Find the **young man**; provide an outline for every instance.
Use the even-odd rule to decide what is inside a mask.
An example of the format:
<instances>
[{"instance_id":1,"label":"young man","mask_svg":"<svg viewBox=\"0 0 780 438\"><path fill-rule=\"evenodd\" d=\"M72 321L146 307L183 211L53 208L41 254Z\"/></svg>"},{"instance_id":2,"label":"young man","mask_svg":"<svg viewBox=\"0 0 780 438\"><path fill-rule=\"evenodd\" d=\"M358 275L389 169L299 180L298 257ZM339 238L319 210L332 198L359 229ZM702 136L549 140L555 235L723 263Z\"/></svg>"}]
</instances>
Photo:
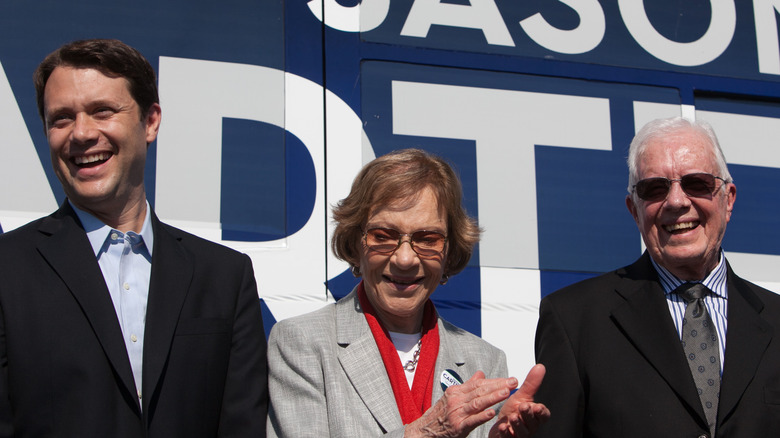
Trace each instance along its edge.
<instances>
[{"instance_id":1,"label":"young man","mask_svg":"<svg viewBox=\"0 0 780 438\"><path fill-rule=\"evenodd\" d=\"M50 147L52 164L67 197L58 211L0 237L0 435L19 437L172 437L263 436L267 406L266 346L257 291L250 258L161 223L145 200L144 167L148 145L155 140L162 119L153 68L139 52L117 40L91 40L69 43L46 57L34 74L39 109Z\"/></svg>"}]
</instances>

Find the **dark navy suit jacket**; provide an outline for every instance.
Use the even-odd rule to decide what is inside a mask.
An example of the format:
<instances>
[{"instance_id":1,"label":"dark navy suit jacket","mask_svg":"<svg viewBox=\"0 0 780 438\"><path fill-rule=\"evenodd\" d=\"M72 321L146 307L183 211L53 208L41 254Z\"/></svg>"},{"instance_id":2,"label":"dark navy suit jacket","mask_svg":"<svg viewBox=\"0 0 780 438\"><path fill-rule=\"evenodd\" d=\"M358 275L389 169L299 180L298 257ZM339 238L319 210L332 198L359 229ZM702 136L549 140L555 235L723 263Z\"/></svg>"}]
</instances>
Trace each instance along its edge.
<instances>
[{"instance_id":1,"label":"dark navy suit jacket","mask_svg":"<svg viewBox=\"0 0 780 438\"><path fill-rule=\"evenodd\" d=\"M539 430L537 437L697 437L709 433L703 410L659 281L646 252L638 261L629 266L565 288L542 300L536 338L536 359L547 366L547 373L536 399L550 407L551 420ZM741 279L728 266L728 324L716 436L740 438L780 435L780 337L776 332L780 326L780 296Z\"/></svg>"},{"instance_id":2,"label":"dark navy suit jacket","mask_svg":"<svg viewBox=\"0 0 780 438\"><path fill-rule=\"evenodd\" d=\"M266 346L259 301L251 261L247 256L163 224L152 214L154 245L145 329L142 400L139 404L130 364L113 304L91 246L74 211L67 202L53 214L0 236L0 432L0 436L33 437L169 437L264 436L267 401Z\"/></svg>"}]
</instances>

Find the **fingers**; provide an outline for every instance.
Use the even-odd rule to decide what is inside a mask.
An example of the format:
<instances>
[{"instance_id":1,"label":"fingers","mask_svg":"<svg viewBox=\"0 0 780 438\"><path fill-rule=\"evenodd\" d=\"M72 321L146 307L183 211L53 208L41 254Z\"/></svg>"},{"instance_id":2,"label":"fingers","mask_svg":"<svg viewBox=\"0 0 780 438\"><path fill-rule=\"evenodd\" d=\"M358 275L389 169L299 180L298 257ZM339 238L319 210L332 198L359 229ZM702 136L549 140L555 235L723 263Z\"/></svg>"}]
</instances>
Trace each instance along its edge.
<instances>
[{"instance_id":1,"label":"fingers","mask_svg":"<svg viewBox=\"0 0 780 438\"><path fill-rule=\"evenodd\" d=\"M546 368L541 364L536 364L529 372L520 388L518 390L515 395L522 394L520 397L524 400L532 401L542 382L546 372Z\"/></svg>"},{"instance_id":2,"label":"fingers","mask_svg":"<svg viewBox=\"0 0 780 438\"><path fill-rule=\"evenodd\" d=\"M527 406L522 407L519 412L519 418L517 422L513 422L512 425L516 430L520 429L520 425L516 423L522 423L529 435L533 433L545 422L550 418L550 412L548 408L542 404L536 403L528 403Z\"/></svg>"},{"instance_id":3,"label":"fingers","mask_svg":"<svg viewBox=\"0 0 780 438\"><path fill-rule=\"evenodd\" d=\"M445 395L449 397L465 399L470 406L470 410L473 412L481 411L508 398L512 390L517 387L518 383L516 377L508 378L486 379L483 371L477 371L468 381L461 385L453 386L447 389Z\"/></svg>"},{"instance_id":4,"label":"fingers","mask_svg":"<svg viewBox=\"0 0 780 438\"><path fill-rule=\"evenodd\" d=\"M542 364L536 364L529 372L521 387L515 392L503 406L496 424L491 432L491 436L508 437L528 437L536 431L538 427L550 418L550 410L542 404L533 402L536 393L543 380L546 370Z\"/></svg>"},{"instance_id":5,"label":"fingers","mask_svg":"<svg viewBox=\"0 0 780 438\"><path fill-rule=\"evenodd\" d=\"M497 415L494 409L485 409L463 417L457 422L452 424L451 430L456 432L460 436L466 436L477 427L489 421Z\"/></svg>"},{"instance_id":6,"label":"fingers","mask_svg":"<svg viewBox=\"0 0 780 438\"><path fill-rule=\"evenodd\" d=\"M500 417L490 433L490 437L503 437L524 438L529 437L534 434L539 427L548 420L550 416L550 412L544 405L536 403L522 403L516 411L505 416Z\"/></svg>"},{"instance_id":7,"label":"fingers","mask_svg":"<svg viewBox=\"0 0 780 438\"><path fill-rule=\"evenodd\" d=\"M464 384L448 388L443 399L447 400L450 411L461 418L462 429L470 430L492 419L497 414L490 407L507 399L511 395L511 390L517 387L518 383L517 378L486 379L483 372L478 371Z\"/></svg>"},{"instance_id":8,"label":"fingers","mask_svg":"<svg viewBox=\"0 0 780 438\"><path fill-rule=\"evenodd\" d=\"M489 407L508 398L511 392L518 384L517 378L486 379L483 372L478 371L465 383L448 388L442 397L419 419L408 426L407 431L411 437L415 431L436 436L465 436L475 428L493 418L497 413Z\"/></svg>"},{"instance_id":9,"label":"fingers","mask_svg":"<svg viewBox=\"0 0 780 438\"><path fill-rule=\"evenodd\" d=\"M517 414L512 414L496 424L496 428L498 431L498 437L503 438L508 438L527 437L531 435L531 432L527 429L525 425Z\"/></svg>"}]
</instances>

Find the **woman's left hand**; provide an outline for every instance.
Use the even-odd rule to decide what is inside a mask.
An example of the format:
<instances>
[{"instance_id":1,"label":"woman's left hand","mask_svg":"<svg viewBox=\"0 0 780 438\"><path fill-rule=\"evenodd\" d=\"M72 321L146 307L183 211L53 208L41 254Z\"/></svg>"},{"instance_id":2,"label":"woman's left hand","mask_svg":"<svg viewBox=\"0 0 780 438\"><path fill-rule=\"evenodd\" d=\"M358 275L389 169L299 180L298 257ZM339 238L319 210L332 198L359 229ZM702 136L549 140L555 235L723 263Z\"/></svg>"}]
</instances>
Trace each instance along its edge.
<instances>
[{"instance_id":1,"label":"woman's left hand","mask_svg":"<svg viewBox=\"0 0 780 438\"><path fill-rule=\"evenodd\" d=\"M498 419L491 429L489 436L493 438L521 438L530 437L550 416L550 410L542 404L533 402L534 396L542 382L546 371L544 365L538 364L531 369L522 385L504 404L498 415Z\"/></svg>"},{"instance_id":2,"label":"woman's left hand","mask_svg":"<svg viewBox=\"0 0 780 438\"><path fill-rule=\"evenodd\" d=\"M518 382L516 378L508 378L486 379L483 371L477 371L468 381L461 385L450 386L438 401L419 418L406 426L404 437L409 438L423 437L460 438L466 437L475 428L493 418L497 413L490 407L507 399L511 390L517 386Z\"/></svg>"}]
</instances>

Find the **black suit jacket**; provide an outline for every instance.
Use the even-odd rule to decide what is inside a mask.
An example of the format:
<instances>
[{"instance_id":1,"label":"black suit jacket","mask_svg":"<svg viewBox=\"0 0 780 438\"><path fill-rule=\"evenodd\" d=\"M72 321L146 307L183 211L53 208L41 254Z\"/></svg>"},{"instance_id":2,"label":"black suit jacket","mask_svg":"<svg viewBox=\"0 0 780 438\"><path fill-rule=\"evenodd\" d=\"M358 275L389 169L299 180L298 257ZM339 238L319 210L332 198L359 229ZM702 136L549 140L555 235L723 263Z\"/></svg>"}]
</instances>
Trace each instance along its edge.
<instances>
[{"instance_id":1,"label":"black suit jacket","mask_svg":"<svg viewBox=\"0 0 780 438\"><path fill-rule=\"evenodd\" d=\"M77 216L67 202L56 213L0 236L0 436L33 437L264 437L267 397L266 347L259 300L249 257L163 224L152 214L154 244L145 330L142 395L140 406L118 319L96 258Z\"/></svg>"},{"instance_id":2,"label":"black suit jacket","mask_svg":"<svg viewBox=\"0 0 780 438\"><path fill-rule=\"evenodd\" d=\"M545 403L552 412L550 421L539 430L539 437L695 437L709 433L704 413L660 284L648 255L644 254L637 262L625 268L564 288L542 300L536 338L536 359L547 366L546 377L537 395L537 401ZM728 324L716 436L747 438L780 435L780 339L774 332L780 325L780 296L741 279L728 266Z\"/></svg>"}]
</instances>

